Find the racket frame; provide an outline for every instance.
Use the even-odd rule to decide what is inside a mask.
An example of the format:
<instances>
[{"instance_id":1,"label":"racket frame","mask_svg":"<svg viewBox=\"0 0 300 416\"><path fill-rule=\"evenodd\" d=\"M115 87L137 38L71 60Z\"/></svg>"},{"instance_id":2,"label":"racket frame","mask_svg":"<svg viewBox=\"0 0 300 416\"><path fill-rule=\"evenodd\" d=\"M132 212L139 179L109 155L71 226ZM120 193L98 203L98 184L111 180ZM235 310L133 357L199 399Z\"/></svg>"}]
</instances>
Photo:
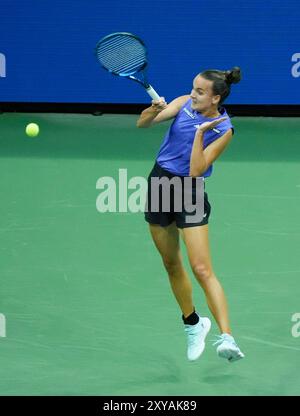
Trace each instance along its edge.
<instances>
[{"instance_id":1,"label":"racket frame","mask_svg":"<svg viewBox=\"0 0 300 416\"><path fill-rule=\"evenodd\" d=\"M149 95L154 100L158 100L161 98L148 82L146 73L147 69L148 62L146 58L147 58L147 49L145 43L137 36L131 33L127 32L116 32L105 36L98 41L95 48L95 54L98 61L102 67L113 75L123 77L129 79L138 83L144 87ZM138 70L131 73L125 74L118 73L110 69L103 65L101 61L98 57L97 50L98 52L99 45L109 38L116 36L117 35L124 35L129 36L137 40L144 47L145 53L145 62ZM133 75L141 72L142 80L141 80Z\"/></svg>"}]
</instances>

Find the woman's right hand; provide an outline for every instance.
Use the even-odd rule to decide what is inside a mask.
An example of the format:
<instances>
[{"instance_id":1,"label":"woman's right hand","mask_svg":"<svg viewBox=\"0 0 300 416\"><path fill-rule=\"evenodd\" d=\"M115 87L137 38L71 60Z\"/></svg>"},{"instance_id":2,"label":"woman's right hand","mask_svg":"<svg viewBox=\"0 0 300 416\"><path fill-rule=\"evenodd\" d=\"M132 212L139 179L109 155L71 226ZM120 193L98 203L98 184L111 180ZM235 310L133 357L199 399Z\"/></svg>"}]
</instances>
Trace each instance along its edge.
<instances>
[{"instance_id":1,"label":"woman's right hand","mask_svg":"<svg viewBox=\"0 0 300 416\"><path fill-rule=\"evenodd\" d=\"M160 99L158 100L152 100L152 107L155 111L159 113L167 107L167 104L164 98L165 97L160 97Z\"/></svg>"}]
</instances>

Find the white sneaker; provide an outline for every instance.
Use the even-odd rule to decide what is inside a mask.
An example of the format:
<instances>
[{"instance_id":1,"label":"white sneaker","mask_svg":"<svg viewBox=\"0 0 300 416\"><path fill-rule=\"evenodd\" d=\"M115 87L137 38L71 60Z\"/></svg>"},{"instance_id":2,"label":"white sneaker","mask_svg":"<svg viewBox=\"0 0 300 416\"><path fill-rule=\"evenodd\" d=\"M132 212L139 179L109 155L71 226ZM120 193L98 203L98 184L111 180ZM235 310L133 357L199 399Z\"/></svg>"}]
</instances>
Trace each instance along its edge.
<instances>
[{"instance_id":1,"label":"white sneaker","mask_svg":"<svg viewBox=\"0 0 300 416\"><path fill-rule=\"evenodd\" d=\"M205 346L205 339L211 327L211 322L209 318L203 317L204 318L199 318L199 322L194 325L189 325L185 324L184 329L187 334L187 357L189 361L194 361L198 359L204 350Z\"/></svg>"},{"instance_id":2,"label":"white sneaker","mask_svg":"<svg viewBox=\"0 0 300 416\"><path fill-rule=\"evenodd\" d=\"M244 358L245 355L243 354L237 345L234 339L231 335L224 333L217 337L220 338L212 345L218 345L217 348L217 352L218 356L222 358L226 358L229 362L233 362L238 360Z\"/></svg>"}]
</instances>

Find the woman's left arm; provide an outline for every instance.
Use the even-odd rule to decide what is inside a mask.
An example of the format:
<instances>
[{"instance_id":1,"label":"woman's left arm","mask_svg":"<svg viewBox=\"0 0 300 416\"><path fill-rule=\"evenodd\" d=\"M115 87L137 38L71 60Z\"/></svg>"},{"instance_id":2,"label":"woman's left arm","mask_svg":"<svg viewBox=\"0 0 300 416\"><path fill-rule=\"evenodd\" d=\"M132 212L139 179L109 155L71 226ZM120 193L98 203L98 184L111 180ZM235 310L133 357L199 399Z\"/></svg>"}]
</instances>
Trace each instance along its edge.
<instances>
[{"instance_id":1,"label":"woman's left arm","mask_svg":"<svg viewBox=\"0 0 300 416\"><path fill-rule=\"evenodd\" d=\"M230 142L232 138L232 129L229 129L226 133L216 140L209 145L203 150L203 137L205 131L212 128L216 125L220 123L224 119L220 119L213 122L203 123L198 129L196 133L191 154L190 163L190 171L189 175L193 177L201 176L208 168L220 155L224 150Z\"/></svg>"}]
</instances>

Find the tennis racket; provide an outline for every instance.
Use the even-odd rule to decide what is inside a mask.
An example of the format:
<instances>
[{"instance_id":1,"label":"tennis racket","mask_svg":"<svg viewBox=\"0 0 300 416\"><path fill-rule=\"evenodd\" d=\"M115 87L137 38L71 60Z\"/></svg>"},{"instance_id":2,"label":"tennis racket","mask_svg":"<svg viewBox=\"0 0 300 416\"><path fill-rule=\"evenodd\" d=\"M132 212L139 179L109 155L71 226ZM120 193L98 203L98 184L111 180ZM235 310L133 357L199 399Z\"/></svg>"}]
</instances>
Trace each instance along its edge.
<instances>
[{"instance_id":1,"label":"tennis racket","mask_svg":"<svg viewBox=\"0 0 300 416\"><path fill-rule=\"evenodd\" d=\"M146 70L148 64L147 59L147 51L144 42L139 38L131 33L121 32L116 32L103 37L96 45L95 51L97 59L103 68L116 75L130 79L142 85L153 100L158 100L161 98L147 81Z\"/></svg>"}]
</instances>

